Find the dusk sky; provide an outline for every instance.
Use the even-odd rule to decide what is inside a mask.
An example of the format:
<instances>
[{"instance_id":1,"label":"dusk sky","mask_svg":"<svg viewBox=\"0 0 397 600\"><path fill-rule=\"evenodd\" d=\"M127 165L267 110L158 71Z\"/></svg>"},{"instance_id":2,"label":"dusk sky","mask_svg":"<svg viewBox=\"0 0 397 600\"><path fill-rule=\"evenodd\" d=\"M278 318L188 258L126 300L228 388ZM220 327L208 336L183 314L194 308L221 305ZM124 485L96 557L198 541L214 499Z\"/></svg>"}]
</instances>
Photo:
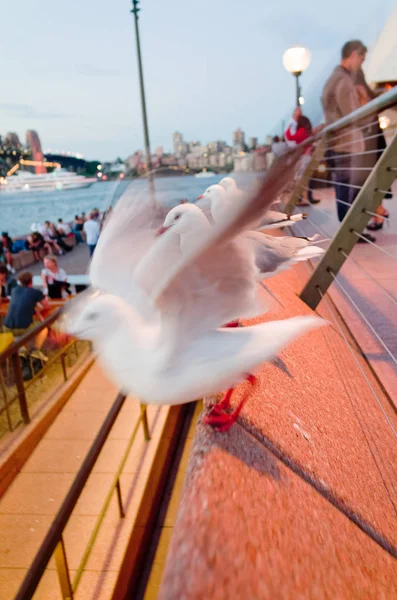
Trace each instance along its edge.
<instances>
[{"instance_id":1,"label":"dusk sky","mask_svg":"<svg viewBox=\"0 0 397 600\"><path fill-rule=\"evenodd\" d=\"M232 131L241 126L248 136L258 136L261 142L278 127L294 106L294 80L282 67L282 51L296 43L306 45L312 52L312 64L302 78L303 95L320 96L322 82L339 59L340 46L348 39L358 37L368 44L373 44L396 0L381 0L377 8L364 9L362 0L334 0L324 3L307 0L282 0L270 3L258 0L141 0L140 27L152 149L159 145L170 150L172 131L182 131L186 140L197 139L204 143L218 138L231 142ZM67 150L82 153L86 158L107 160L120 156L124 158L143 145L140 101L137 72L133 18L128 0L70 0L63 2L44 0L16 0L3 3L0 42L1 61L0 134L15 130L24 142L26 129L37 129L44 149ZM314 122L322 117L319 113L313 117Z\"/></svg>"}]
</instances>

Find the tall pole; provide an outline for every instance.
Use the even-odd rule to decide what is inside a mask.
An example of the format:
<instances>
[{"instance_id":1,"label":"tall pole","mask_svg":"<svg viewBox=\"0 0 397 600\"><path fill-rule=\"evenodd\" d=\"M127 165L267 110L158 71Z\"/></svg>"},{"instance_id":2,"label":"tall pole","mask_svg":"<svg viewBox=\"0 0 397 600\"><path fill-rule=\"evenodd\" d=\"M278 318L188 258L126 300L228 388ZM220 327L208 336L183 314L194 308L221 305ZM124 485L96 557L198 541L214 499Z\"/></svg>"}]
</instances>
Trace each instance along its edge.
<instances>
[{"instance_id":1,"label":"tall pole","mask_svg":"<svg viewBox=\"0 0 397 600\"><path fill-rule=\"evenodd\" d=\"M138 8L139 0L132 0L133 7L131 11L134 15L135 28L137 52L138 66L140 86L141 103L144 133L144 137L146 160L149 181L152 182L152 169L150 145L149 136L147 115L145 94L144 85L142 62L139 31L138 20L138 14L141 8Z\"/></svg>"},{"instance_id":2,"label":"tall pole","mask_svg":"<svg viewBox=\"0 0 397 600\"><path fill-rule=\"evenodd\" d=\"M294 73L296 80L296 106L299 106L300 104L300 98L301 94L300 89L300 85L299 78L301 74L301 72L297 72L295 73Z\"/></svg>"}]
</instances>

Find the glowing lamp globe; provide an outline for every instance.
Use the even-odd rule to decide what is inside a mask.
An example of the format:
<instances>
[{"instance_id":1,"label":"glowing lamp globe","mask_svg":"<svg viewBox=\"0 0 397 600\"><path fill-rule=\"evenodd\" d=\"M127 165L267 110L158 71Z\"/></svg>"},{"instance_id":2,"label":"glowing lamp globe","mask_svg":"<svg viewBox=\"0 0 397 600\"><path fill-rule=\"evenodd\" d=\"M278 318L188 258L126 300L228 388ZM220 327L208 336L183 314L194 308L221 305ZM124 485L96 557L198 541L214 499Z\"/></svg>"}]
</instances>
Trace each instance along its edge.
<instances>
[{"instance_id":1,"label":"glowing lamp globe","mask_svg":"<svg viewBox=\"0 0 397 600\"><path fill-rule=\"evenodd\" d=\"M288 72L295 75L299 75L309 67L311 59L311 54L308 48L298 45L296 45L286 50L283 55L283 65Z\"/></svg>"}]
</instances>

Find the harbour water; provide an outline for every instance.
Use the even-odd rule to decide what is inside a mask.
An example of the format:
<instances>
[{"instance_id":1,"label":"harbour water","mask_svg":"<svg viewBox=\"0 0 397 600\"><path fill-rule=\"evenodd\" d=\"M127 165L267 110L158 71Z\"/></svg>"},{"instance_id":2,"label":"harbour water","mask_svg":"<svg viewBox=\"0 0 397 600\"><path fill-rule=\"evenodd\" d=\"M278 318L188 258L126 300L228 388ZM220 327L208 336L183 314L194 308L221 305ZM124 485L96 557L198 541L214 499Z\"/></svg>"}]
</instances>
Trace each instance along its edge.
<instances>
[{"instance_id":1,"label":"harbour water","mask_svg":"<svg viewBox=\"0 0 397 600\"><path fill-rule=\"evenodd\" d=\"M88 188L74 190L34 193L26 192L13 194L9 193L0 195L0 231L6 231L13 237L28 233L33 223L43 223L46 219L55 222L61 217L66 221L73 220L74 216L83 212L89 213L94 207L102 211L106 209L111 203L115 203L129 185L137 192L145 190L148 181L141 179L133 181L122 180L97 183ZM219 181L225 175L217 175L211 178L201 179L190 176L168 177L155 179L155 188L161 198L162 202L171 207L180 199L194 200L203 192L205 188ZM249 187L255 180L258 175L250 174L242 174L237 177L233 176L243 189Z\"/></svg>"}]
</instances>

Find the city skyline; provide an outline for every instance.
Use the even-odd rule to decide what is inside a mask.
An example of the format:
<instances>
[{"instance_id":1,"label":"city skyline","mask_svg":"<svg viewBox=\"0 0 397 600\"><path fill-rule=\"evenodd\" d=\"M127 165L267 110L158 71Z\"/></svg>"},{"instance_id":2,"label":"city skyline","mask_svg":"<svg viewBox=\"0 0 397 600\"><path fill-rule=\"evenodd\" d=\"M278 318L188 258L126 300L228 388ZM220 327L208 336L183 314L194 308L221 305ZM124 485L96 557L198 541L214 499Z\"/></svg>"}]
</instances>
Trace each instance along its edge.
<instances>
[{"instance_id":1,"label":"city skyline","mask_svg":"<svg viewBox=\"0 0 397 600\"><path fill-rule=\"evenodd\" d=\"M314 1L302 0L298 10L293 0L284 0L275 7L268 7L258 0L252 0L249 10L241 10L241 2L220 0L216 4L205 0L199 5L188 6L181 0L171 0L167 3L141 3L140 24L152 150L161 144L166 150L171 148L170 131L183 130L187 139L227 139L237 122L249 137L257 136L262 140L276 129L292 110L294 94L292 77L282 68L281 57L285 48L299 41L312 50L312 64L302 78L303 93L307 98L312 87L318 89L310 100L318 100L322 77L328 74L338 59L340 47L347 38L359 37L369 44L373 43L394 3L390 0L384 1L377 11L365 12L358 0L335 0L326 25ZM7 58L2 70L3 95L0 104L1 131L16 131L20 135L29 128L39 131L44 148L61 148L80 153L90 160L98 156L108 159L127 155L143 144L133 25L128 2L111 7L103 0L80 2L72 0L66 5L54 5L46 0L34 6L15 3L4 6L0 47ZM16 32L24 32L19 37L15 44Z\"/></svg>"}]
</instances>

